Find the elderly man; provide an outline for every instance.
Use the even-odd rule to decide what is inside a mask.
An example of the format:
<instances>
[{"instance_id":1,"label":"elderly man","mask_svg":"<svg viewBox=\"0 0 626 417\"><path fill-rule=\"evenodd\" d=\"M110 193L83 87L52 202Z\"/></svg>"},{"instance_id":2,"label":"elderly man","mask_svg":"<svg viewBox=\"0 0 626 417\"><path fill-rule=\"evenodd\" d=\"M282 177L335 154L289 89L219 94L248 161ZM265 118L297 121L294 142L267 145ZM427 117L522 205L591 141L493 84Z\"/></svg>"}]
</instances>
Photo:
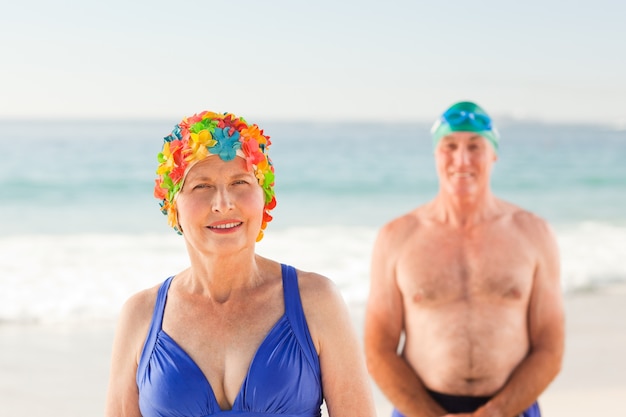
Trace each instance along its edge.
<instances>
[{"instance_id":1,"label":"elderly man","mask_svg":"<svg viewBox=\"0 0 626 417\"><path fill-rule=\"evenodd\" d=\"M391 221L380 230L372 255L370 294L366 312L365 346L369 371L376 383L394 406L393 416L490 416L507 417L540 415L536 400L560 371L564 345L564 317L560 285L559 256L555 237L545 221L524 209L495 197L490 187L490 176L497 157L499 136L490 118L482 108L471 102L460 102L451 106L434 125L432 131L439 190L433 200Z\"/></svg>"}]
</instances>

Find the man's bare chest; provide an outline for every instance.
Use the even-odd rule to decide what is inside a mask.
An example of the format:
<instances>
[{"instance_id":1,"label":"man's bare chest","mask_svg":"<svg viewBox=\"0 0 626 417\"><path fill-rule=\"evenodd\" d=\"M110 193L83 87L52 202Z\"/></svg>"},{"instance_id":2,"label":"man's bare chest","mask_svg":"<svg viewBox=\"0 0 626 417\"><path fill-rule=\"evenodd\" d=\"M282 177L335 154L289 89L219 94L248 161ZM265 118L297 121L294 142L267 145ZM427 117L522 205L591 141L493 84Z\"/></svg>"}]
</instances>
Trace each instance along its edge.
<instances>
[{"instance_id":1,"label":"man's bare chest","mask_svg":"<svg viewBox=\"0 0 626 417\"><path fill-rule=\"evenodd\" d=\"M396 270L399 287L406 297L415 302L454 300L477 298L485 298L509 300L526 299L530 293L536 262L533 248L521 239L504 234L492 233L468 238L462 235L434 233L429 236L421 236L399 256Z\"/></svg>"}]
</instances>

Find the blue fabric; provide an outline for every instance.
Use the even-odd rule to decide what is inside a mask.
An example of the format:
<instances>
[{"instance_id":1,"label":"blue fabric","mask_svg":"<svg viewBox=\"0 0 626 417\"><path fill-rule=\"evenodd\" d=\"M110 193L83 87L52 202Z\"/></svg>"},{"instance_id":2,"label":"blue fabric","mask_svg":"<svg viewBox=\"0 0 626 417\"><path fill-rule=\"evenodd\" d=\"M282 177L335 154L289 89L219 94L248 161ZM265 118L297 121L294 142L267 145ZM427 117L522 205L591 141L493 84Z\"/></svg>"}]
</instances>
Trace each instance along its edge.
<instances>
[{"instance_id":1,"label":"blue fabric","mask_svg":"<svg viewBox=\"0 0 626 417\"><path fill-rule=\"evenodd\" d=\"M139 406L143 417L193 417L218 416L263 417L271 416L317 417L321 415L322 394L321 375L318 356L311 338L302 308L296 271L292 266L282 265L282 272L285 312L266 336L253 358L244 381L231 410L221 410L209 383L200 369L180 346L162 330L162 320L169 287L173 277L168 278L159 289L152 321L139 363L136 380L139 392Z\"/></svg>"},{"instance_id":2,"label":"blue fabric","mask_svg":"<svg viewBox=\"0 0 626 417\"><path fill-rule=\"evenodd\" d=\"M523 417L541 417L541 414L539 406L537 402L535 402L520 416Z\"/></svg>"}]
</instances>

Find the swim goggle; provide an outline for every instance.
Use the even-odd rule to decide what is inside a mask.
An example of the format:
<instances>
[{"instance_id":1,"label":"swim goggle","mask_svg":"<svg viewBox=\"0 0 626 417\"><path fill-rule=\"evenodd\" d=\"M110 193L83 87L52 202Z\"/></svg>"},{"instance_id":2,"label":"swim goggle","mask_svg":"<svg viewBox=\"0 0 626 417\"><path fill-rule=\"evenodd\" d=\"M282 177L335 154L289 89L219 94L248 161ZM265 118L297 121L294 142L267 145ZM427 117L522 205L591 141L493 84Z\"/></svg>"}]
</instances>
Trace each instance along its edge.
<instances>
[{"instance_id":1,"label":"swim goggle","mask_svg":"<svg viewBox=\"0 0 626 417\"><path fill-rule=\"evenodd\" d=\"M492 121L490 117L484 114L476 113L470 111L454 109L450 109L441 116L441 121L446 123L453 127L468 124L475 128L478 131L484 131L493 130Z\"/></svg>"},{"instance_id":2,"label":"swim goggle","mask_svg":"<svg viewBox=\"0 0 626 417\"><path fill-rule=\"evenodd\" d=\"M473 103L467 102L458 103L447 110L434 124L431 129L433 141L433 146L436 147L442 138L453 132L476 132L490 142L497 154L499 138L499 134L490 117Z\"/></svg>"}]
</instances>

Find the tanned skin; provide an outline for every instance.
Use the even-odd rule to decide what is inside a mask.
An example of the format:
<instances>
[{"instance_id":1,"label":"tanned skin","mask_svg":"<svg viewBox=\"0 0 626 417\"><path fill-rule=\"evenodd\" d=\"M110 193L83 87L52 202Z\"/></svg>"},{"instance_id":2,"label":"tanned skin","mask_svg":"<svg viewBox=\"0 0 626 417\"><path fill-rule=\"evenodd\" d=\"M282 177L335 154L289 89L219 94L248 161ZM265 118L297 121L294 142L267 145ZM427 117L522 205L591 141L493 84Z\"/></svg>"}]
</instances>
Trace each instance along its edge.
<instances>
[{"instance_id":1,"label":"tanned skin","mask_svg":"<svg viewBox=\"0 0 626 417\"><path fill-rule=\"evenodd\" d=\"M492 167L498 157L487 140L474 132L455 132L441 139L434 152L440 184L439 192L433 200L386 224L379 232L372 255L370 296L367 304L365 336L366 361L371 376L398 411L408 417L431 417L448 415L427 393L427 389L450 395L492 397L484 406L470 414L455 414L455 416L494 417L513 417L528 409L560 371L564 347L564 317L560 281L559 255L555 237L546 222L532 213L494 196L489 185Z\"/></svg>"}]
</instances>

